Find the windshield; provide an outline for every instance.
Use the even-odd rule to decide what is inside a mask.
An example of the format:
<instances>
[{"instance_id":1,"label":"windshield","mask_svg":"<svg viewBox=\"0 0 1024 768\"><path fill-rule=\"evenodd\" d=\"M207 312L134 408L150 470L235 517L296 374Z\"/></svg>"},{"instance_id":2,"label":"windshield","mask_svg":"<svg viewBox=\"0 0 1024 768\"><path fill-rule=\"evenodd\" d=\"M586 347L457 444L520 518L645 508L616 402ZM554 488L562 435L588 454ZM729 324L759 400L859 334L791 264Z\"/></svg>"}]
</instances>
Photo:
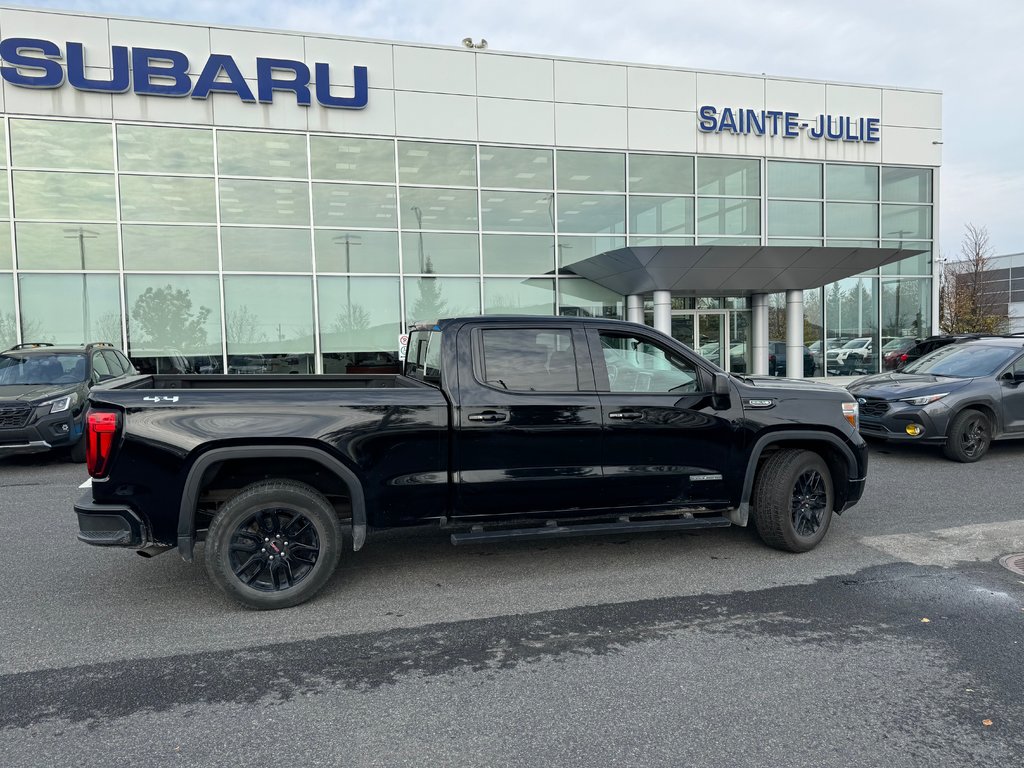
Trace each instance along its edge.
<instances>
[{"instance_id":1,"label":"windshield","mask_svg":"<svg viewBox=\"0 0 1024 768\"><path fill-rule=\"evenodd\" d=\"M19 355L6 354L0 356L0 385L10 385L27 384L36 385L74 383L83 382L86 377L86 357L82 354L67 353L69 354Z\"/></svg>"},{"instance_id":2,"label":"windshield","mask_svg":"<svg viewBox=\"0 0 1024 768\"><path fill-rule=\"evenodd\" d=\"M870 338L861 338L859 339L855 339L848 342L841 348L845 349L850 349L863 347L870 343Z\"/></svg>"},{"instance_id":3,"label":"windshield","mask_svg":"<svg viewBox=\"0 0 1024 768\"><path fill-rule=\"evenodd\" d=\"M905 346L913 340L902 338L897 338L891 340L882 347L882 351L890 351Z\"/></svg>"},{"instance_id":4,"label":"windshield","mask_svg":"<svg viewBox=\"0 0 1024 768\"><path fill-rule=\"evenodd\" d=\"M939 376L962 378L992 375L1021 352L1020 348L1014 347L979 345L954 345L945 346L926 355L904 368L901 372L909 374L928 374Z\"/></svg>"}]
</instances>

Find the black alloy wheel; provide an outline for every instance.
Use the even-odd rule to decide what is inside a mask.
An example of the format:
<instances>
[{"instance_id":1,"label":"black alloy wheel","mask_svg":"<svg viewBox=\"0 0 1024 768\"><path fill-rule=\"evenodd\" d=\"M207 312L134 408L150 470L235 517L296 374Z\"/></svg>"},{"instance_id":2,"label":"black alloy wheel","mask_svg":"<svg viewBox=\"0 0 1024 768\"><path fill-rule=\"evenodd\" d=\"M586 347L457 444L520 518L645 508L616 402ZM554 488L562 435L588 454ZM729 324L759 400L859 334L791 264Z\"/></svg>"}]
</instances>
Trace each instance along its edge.
<instances>
[{"instance_id":1,"label":"black alloy wheel","mask_svg":"<svg viewBox=\"0 0 1024 768\"><path fill-rule=\"evenodd\" d=\"M817 546L825 536L832 520L835 502L832 478L828 465L822 456L810 450L786 448L774 451L761 462L755 479L751 502L751 517L758 534L766 544L775 548L792 552L806 552Z\"/></svg>"},{"instance_id":2,"label":"black alloy wheel","mask_svg":"<svg viewBox=\"0 0 1024 768\"><path fill-rule=\"evenodd\" d=\"M270 507L257 511L237 526L231 539L229 560L233 574L246 586L265 592L278 592L293 588L310 574L320 554L320 541L313 523L303 514L292 509Z\"/></svg>"},{"instance_id":3,"label":"black alloy wheel","mask_svg":"<svg viewBox=\"0 0 1024 768\"><path fill-rule=\"evenodd\" d=\"M944 447L944 452L947 458L963 463L971 463L979 460L988 452L992 439L992 424L986 415L977 410L969 409L958 414L950 424L946 443Z\"/></svg>"},{"instance_id":4,"label":"black alloy wheel","mask_svg":"<svg viewBox=\"0 0 1024 768\"><path fill-rule=\"evenodd\" d=\"M811 537L819 530L829 505L828 494L824 478L817 469L809 469L798 477L793 488L791 503L793 526L798 535L805 537Z\"/></svg>"}]
</instances>

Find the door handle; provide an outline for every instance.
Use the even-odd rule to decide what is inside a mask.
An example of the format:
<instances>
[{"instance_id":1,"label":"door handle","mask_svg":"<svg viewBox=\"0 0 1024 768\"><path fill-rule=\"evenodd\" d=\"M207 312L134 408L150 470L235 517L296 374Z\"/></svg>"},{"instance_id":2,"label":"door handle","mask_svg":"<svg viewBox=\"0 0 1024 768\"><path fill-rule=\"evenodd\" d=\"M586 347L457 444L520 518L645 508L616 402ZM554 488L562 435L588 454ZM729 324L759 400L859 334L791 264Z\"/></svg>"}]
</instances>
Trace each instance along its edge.
<instances>
[{"instance_id":1,"label":"door handle","mask_svg":"<svg viewBox=\"0 0 1024 768\"><path fill-rule=\"evenodd\" d=\"M636 411L629 410L625 411L619 411L608 413L609 418L620 420L637 420L643 418L643 413Z\"/></svg>"},{"instance_id":2,"label":"door handle","mask_svg":"<svg viewBox=\"0 0 1024 768\"><path fill-rule=\"evenodd\" d=\"M470 421L479 422L486 422L491 423L505 421L507 418L506 414L494 411L486 411L481 413L471 414L467 417Z\"/></svg>"}]
</instances>

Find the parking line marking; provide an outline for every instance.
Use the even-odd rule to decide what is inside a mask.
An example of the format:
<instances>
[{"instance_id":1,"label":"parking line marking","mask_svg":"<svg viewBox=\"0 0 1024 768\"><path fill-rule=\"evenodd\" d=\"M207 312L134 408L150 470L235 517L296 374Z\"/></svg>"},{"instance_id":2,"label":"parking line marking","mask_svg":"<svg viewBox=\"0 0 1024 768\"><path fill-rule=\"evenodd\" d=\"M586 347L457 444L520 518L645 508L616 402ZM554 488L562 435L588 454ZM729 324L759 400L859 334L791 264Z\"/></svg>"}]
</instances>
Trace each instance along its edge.
<instances>
[{"instance_id":1,"label":"parking line marking","mask_svg":"<svg viewBox=\"0 0 1024 768\"><path fill-rule=\"evenodd\" d=\"M92 483L92 479L90 478L78 486L79 489L86 489L91 487Z\"/></svg>"},{"instance_id":2,"label":"parking line marking","mask_svg":"<svg viewBox=\"0 0 1024 768\"><path fill-rule=\"evenodd\" d=\"M1006 553L1024 550L1024 520L970 525L935 530L917 534L896 534L861 538L862 543L901 560L924 566L953 567L957 562L991 560Z\"/></svg>"}]
</instances>

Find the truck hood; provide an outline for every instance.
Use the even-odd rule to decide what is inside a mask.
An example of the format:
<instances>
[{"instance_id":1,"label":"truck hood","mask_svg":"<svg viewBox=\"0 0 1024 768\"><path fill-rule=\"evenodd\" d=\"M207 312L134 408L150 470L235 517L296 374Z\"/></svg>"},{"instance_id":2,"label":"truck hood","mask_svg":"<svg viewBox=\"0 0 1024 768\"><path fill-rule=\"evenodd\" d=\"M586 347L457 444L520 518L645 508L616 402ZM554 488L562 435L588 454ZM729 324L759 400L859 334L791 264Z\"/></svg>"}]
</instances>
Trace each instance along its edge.
<instances>
[{"instance_id":1,"label":"truck hood","mask_svg":"<svg viewBox=\"0 0 1024 768\"><path fill-rule=\"evenodd\" d=\"M850 393L858 397L867 397L894 400L917 396L956 391L968 385L973 379L936 376L928 374L906 374L894 372L863 377L849 384L847 388Z\"/></svg>"},{"instance_id":2,"label":"truck hood","mask_svg":"<svg viewBox=\"0 0 1024 768\"><path fill-rule=\"evenodd\" d=\"M805 392L816 392L838 394L845 394L844 390L838 386L808 379L794 379L765 376L742 376L741 381L748 386L752 386L764 391L765 395L777 392L781 394Z\"/></svg>"},{"instance_id":3,"label":"truck hood","mask_svg":"<svg viewBox=\"0 0 1024 768\"><path fill-rule=\"evenodd\" d=\"M30 404L70 394L75 391L75 387L70 387L66 384L18 384L0 386L0 402L18 402Z\"/></svg>"}]
</instances>

